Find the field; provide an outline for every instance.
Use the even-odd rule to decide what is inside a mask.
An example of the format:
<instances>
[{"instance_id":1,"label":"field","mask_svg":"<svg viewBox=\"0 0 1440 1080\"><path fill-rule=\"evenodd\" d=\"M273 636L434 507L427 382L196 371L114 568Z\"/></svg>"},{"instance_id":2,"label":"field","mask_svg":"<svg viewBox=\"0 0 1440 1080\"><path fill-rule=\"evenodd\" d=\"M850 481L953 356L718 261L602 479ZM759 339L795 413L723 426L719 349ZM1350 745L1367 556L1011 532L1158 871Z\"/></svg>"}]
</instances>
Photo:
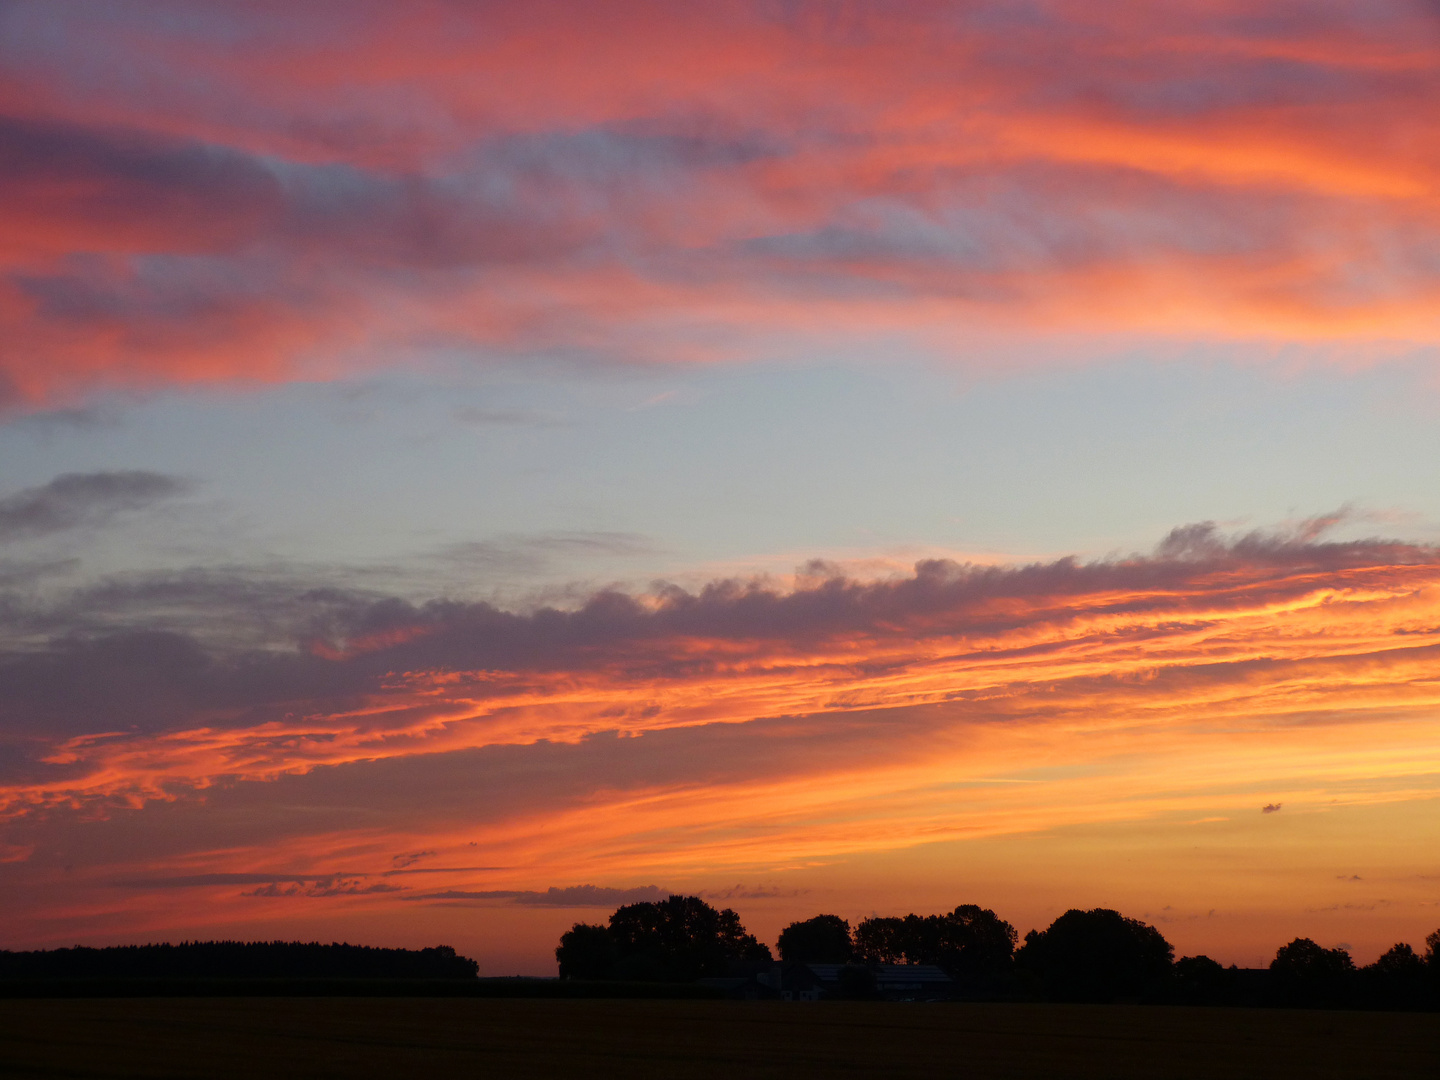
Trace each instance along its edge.
<instances>
[{"instance_id":1,"label":"field","mask_svg":"<svg viewBox=\"0 0 1440 1080\"><path fill-rule=\"evenodd\" d=\"M142 998L0 1001L0 1075L7 1077L374 1077L447 1076L510 1077L753 1077L1198 1078L1367 1078L1440 1076L1440 1015L1081 1006L843 1003L804 1004L701 1001L608 1001L424 998Z\"/></svg>"}]
</instances>

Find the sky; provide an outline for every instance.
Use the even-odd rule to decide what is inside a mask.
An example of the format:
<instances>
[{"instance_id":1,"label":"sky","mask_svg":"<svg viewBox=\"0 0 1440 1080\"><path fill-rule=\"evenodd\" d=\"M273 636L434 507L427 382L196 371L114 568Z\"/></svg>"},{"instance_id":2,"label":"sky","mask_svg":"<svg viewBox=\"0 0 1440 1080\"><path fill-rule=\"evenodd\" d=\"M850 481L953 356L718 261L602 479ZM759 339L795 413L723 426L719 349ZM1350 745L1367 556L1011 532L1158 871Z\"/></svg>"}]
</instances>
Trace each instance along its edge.
<instances>
[{"instance_id":1,"label":"sky","mask_svg":"<svg viewBox=\"0 0 1440 1080\"><path fill-rule=\"evenodd\" d=\"M1157 925L1181 954L1259 966L1297 935L1351 950L1358 963L1440 928L1440 28L1430 0L1115 0L593 2L0 0L0 948L227 937L455 946L491 974L552 974L558 934L626 903L683 891L732 908L767 942L792 920L990 907L1025 934L1071 907L1112 907Z\"/></svg>"}]
</instances>

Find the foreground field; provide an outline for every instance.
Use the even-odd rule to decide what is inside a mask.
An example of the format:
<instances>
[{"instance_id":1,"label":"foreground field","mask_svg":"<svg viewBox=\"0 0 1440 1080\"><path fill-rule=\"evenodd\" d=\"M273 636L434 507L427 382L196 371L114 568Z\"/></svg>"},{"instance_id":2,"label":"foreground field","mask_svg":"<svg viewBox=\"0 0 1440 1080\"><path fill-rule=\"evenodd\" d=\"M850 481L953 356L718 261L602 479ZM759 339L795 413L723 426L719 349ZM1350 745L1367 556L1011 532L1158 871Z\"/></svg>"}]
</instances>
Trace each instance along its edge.
<instances>
[{"instance_id":1,"label":"foreground field","mask_svg":"<svg viewBox=\"0 0 1440 1080\"><path fill-rule=\"evenodd\" d=\"M334 998L166 999L0 1000L0 1075L7 1077L342 1077L352 1080L425 1075L495 1077L802 1077L1149 1078L1440 1077L1440 1015L1071 1006L842 1003L806 1004L720 1002Z\"/></svg>"}]
</instances>

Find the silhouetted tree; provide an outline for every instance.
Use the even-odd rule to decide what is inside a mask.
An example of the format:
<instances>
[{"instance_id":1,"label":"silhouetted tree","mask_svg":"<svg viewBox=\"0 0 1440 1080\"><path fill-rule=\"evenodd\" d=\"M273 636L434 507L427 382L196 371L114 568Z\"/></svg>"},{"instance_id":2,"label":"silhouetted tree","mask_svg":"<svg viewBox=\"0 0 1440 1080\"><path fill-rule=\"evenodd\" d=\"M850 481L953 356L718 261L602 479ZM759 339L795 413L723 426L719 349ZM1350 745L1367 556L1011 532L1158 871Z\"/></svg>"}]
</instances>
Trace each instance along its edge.
<instances>
[{"instance_id":1,"label":"silhouetted tree","mask_svg":"<svg viewBox=\"0 0 1440 1080\"><path fill-rule=\"evenodd\" d=\"M1099 908L1087 911L1073 909L1060 916L1044 932L1030 931L1014 958L1017 965L1035 979L1042 995L1052 1000L1094 1002L1154 998L1160 993L1172 966L1173 948L1155 928L1112 910Z\"/></svg>"},{"instance_id":2,"label":"silhouetted tree","mask_svg":"<svg viewBox=\"0 0 1440 1080\"><path fill-rule=\"evenodd\" d=\"M1011 924L1001 919L991 910L972 905L961 905L948 915L941 918L943 930L935 961L952 976L988 976L1007 971L1011 965L1017 941L1017 933Z\"/></svg>"},{"instance_id":3,"label":"silhouetted tree","mask_svg":"<svg viewBox=\"0 0 1440 1080\"><path fill-rule=\"evenodd\" d=\"M779 934L778 945L781 959L787 961L847 964L852 959L853 951L850 926L847 920L835 915L822 914L807 920L790 924Z\"/></svg>"},{"instance_id":4,"label":"silhouetted tree","mask_svg":"<svg viewBox=\"0 0 1440 1080\"><path fill-rule=\"evenodd\" d=\"M960 905L952 912L943 915L870 918L862 921L855 930L855 950L857 957L868 963L926 963L938 965L957 978L992 977L1008 970L1016 942L1014 927L990 910L973 905Z\"/></svg>"},{"instance_id":5,"label":"silhouetted tree","mask_svg":"<svg viewBox=\"0 0 1440 1080\"><path fill-rule=\"evenodd\" d=\"M607 927L602 925L577 923L562 936L555 952L561 979L606 979L621 956Z\"/></svg>"},{"instance_id":6,"label":"silhouetted tree","mask_svg":"<svg viewBox=\"0 0 1440 1080\"><path fill-rule=\"evenodd\" d=\"M918 922L919 917L913 915L906 917L872 917L862 920L854 930L854 956L865 963L898 963L905 962L909 937L905 925L906 918Z\"/></svg>"},{"instance_id":7,"label":"silhouetted tree","mask_svg":"<svg viewBox=\"0 0 1440 1080\"><path fill-rule=\"evenodd\" d=\"M613 972L619 978L659 981L685 981L724 974L729 964L736 961L767 961L772 958L768 947L746 932L736 913L731 909L716 910L698 897L673 895L663 901L638 903L621 907L609 917L609 935L620 957Z\"/></svg>"},{"instance_id":8,"label":"silhouetted tree","mask_svg":"<svg viewBox=\"0 0 1440 1080\"><path fill-rule=\"evenodd\" d=\"M1353 992L1352 983L1355 970L1352 959L1344 949L1326 949L1307 938L1298 938L1279 948L1269 967L1273 994L1277 1003L1294 1006L1323 1006L1334 1007L1349 1004Z\"/></svg>"},{"instance_id":9,"label":"silhouetted tree","mask_svg":"<svg viewBox=\"0 0 1440 1080\"><path fill-rule=\"evenodd\" d=\"M1429 974L1426 960L1405 943L1397 943L1373 963L1360 970L1361 1002L1371 1007L1395 1009L1424 1007L1429 1001Z\"/></svg>"}]
</instances>

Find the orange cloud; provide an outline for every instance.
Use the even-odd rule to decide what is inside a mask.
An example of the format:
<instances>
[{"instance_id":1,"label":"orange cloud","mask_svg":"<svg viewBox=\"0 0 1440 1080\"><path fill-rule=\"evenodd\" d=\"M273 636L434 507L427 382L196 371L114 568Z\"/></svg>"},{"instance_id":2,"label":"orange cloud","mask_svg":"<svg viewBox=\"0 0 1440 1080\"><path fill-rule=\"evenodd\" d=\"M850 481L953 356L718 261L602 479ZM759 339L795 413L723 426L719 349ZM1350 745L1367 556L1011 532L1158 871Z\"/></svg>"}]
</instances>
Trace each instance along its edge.
<instances>
[{"instance_id":1,"label":"orange cloud","mask_svg":"<svg viewBox=\"0 0 1440 1080\"><path fill-rule=\"evenodd\" d=\"M24 895L44 899L48 919L123 913L147 889L162 913L192 890L205 889L216 924L261 917L302 919L319 904L350 912L501 901L462 894L538 891L586 883L701 882L798 873L959 844L1096 829L1185 843L1186 830L1256 819L1231 841L1238 853L1256 850L1260 820L1299 829L1439 797L1440 554L1430 548L1378 542L1327 543L1305 524L1292 535L1223 539L1209 526L1175 530L1151 557L1000 567L922 562L911 575L863 582L811 567L790 590L762 582L719 582L695 594L674 589L643 598L603 593L576 610L510 613L479 605L362 602L329 616L336 645L256 654L150 642L142 654L116 640L7 657L0 688L14 732L29 739L29 763L8 768L3 793L9 860L0 874L28 884L11 916L37 920ZM1211 888L1195 868L1170 870L1169 887L1192 896ZM1358 863L1375 855L1353 837L1333 840L1332 857ZM1330 870L1286 900L1314 906L1337 872ZM1301 874L1314 850L1275 851L1271 864ZM1429 814L1409 815L1409 851L1425 851ZM1422 874L1422 863L1396 855L1390 873ZM1424 914L1414 888L1397 886L1413 918ZM122 710L135 706L154 726L135 730ZM83 719L86 729L63 736L58 718ZM77 662L90 674L79 688L66 673ZM164 653L150 670L129 659Z\"/></svg>"}]
</instances>

